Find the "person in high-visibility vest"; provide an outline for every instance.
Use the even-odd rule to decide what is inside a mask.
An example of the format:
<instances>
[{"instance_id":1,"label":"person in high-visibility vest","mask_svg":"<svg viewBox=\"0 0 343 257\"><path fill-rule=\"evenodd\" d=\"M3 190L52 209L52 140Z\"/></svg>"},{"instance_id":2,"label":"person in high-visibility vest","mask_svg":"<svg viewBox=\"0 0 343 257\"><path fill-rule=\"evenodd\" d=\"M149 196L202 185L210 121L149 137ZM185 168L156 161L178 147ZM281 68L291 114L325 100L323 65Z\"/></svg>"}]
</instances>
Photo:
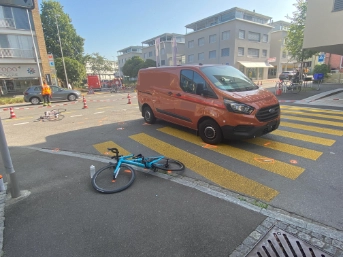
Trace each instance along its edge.
<instances>
[{"instance_id":1,"label":"person in high-visibility vest","mask_svg":"<svg viewBox=\"0 0 343 257\"><path fill-rule=\"evenodd\" d=\"M50 106L51 89L50 87L44 79L42 89L43 102L43 106L47 106L46 105Z\"/></svg>"}]
</instances>

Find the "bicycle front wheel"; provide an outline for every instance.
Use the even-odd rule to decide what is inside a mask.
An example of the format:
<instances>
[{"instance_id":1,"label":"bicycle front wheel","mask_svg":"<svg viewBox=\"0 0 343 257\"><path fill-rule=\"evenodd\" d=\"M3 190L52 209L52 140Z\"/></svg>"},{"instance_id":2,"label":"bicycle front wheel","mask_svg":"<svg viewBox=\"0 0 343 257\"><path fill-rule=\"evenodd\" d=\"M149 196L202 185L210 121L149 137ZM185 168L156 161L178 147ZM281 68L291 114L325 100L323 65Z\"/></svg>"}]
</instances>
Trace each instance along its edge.
<instances>
[{"instance_id":1,"label":"bicycle front wheel","mask_svg":"<svg viewBox=\"0 0 343 257\"><path fill-rule=\"evenodd\" d=\"M292 93L299 93L301 90L301 86L302 88L301 84L296 84L298 85L293 85L292 88Z\"/></svg>"},{"instance_id":2,"label":"bicycle front wheel","mask_svg":"<svg viewBox=\"0 0 343 257\"><path fill-rule=\"evenodd\" d=\"M162 158L162 159L152 164L152 166L154 169L158 169L168 171L180 171L184 170L184 164L176 160L171 159L167 158Z\"/></svg>"},{"instance_id":3,"label":"bicycle front wheel","mask_svg":"<svg viewBox=\"0 0 343 257\"><path fill-rule=\"evenodd\" d=\"M97 171L92 178L92 184L93 188L97 190L98 192L106 194L110 194L120 192L126 189L134 182L135 178L135 173L134 169L129 166L122 164L119 169L116 179L114 179L114 172L116 168L117 164L110 164L102 168Z\"/></svg>"},{"instance_id":4,"label":"bicycle front wheel","mask_svg":"<svg viewBox=\"0 0 343 257\"><path fill-rule=\"evenodd\" d=\"M51 121L58 121L63 119L64 117L65 116L61 114L57 114L53 116L49 116L48 120Z\"/></svg>"}]
</instances>

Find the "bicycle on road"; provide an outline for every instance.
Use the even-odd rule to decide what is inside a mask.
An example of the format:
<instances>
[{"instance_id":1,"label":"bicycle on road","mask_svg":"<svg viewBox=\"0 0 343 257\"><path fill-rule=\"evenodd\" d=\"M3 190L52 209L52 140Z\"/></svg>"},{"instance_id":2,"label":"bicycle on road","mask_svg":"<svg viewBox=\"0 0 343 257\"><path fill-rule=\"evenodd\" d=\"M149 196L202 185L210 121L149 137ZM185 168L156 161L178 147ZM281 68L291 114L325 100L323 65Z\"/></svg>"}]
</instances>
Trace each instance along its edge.
<instances>
[{"instance_id":1,"label":"bicycle on road","mask_svg":"<svg viewBox=\"0 0 343 257\"><path fill-rule=\"evenodd\" d=\"M140 154L135 156L132 154L125 156L119 155L119 152L117 148L109 148L107 149L115 154L111 159L116 159L116 163L109 162L107 166L99 169L93 176L91 181L94 189L101 193L110 194L120 192L126 189L131 186L135 179L135 171L130 165L153 170L154 172L158 170L171 171L184 171L184 164L176 160L168 158L164 156L149 157L145 157Z\"/></svg>"},{"instance_id":2,"label":"bicycle on road","mask_svg":"<svg viewBox=\"0 0 343 257\"><path fill-rule=\"evenodd\" d=\"M65 110L67 109L52 109L54 110L46 111L45 111L43 116L41 116L36 120L34 121L44 121L42 122L49 121L58 121L63 119L64 117L64 115L60 113L67 111Z\"/></svg>"},{"instance_id":3,"label":"bicycle on road","mask_svg":"<svg viewBox=\"0 0 343 257\"><path fill-rule=\"evenodd\" d=\"M291 79L293 80L282 80L278 82L276 82L275 89L276 93L278 89L281 89L285 94L285 92L290 91L293 93L298 93L301 91L302 87L302 80L298 80Z\"/></svg>"}]
</instances>

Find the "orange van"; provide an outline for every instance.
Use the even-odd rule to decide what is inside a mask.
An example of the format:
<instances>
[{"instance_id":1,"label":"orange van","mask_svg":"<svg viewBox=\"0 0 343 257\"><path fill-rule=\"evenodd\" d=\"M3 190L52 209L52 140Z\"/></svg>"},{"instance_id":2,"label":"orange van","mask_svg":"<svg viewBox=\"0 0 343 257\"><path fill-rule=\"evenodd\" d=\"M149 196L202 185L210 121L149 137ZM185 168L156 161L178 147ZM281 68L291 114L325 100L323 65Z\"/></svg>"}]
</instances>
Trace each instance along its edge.
<instances>
[{"instance_id":1,"label":"orange van","mask_svg":"<svg viewBox=\"0 0 343 257\"><path fill-rule=\"evenodd\" d=\"M236 68L226 65L205 65L173 66L142 69L138 72L137 90L139 107L145 122L151 124L155 122L156 118L190 128L196 131L203 141L209 144L219 144L223 139L231 139L254 138L270 132L278 128L280 121L280 108L278 100L272 93L255 85L251 80Z\"/></svg>"}]
</instances>

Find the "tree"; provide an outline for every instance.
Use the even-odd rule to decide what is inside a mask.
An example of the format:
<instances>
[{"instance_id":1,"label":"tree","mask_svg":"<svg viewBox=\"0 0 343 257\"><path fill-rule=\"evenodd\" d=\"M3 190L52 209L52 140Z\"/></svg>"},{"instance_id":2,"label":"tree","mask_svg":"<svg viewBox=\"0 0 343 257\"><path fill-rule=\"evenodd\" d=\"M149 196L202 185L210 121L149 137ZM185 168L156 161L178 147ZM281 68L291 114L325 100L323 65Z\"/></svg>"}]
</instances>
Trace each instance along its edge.
<instances>
[{"instance_id":1,"label":"tree","mask_svg":"<svg viewBox=\"0 0 343 257\"><path fill-rule=\"evenodd\" d=\"M113 71L114 73L114 70L110 61L109 61L98 53L92 53L94 54L84 56L84 60L90 65L90 69L92 70L93 74L98 74L100 78L101 74L102 73L108 71Z\"/></svg>"},{"instance_id":2,"label":"tree","mask_svg":"<svg viewBox=\"0 0 343 257\"><path fill-rule=\"evenodd\" d=\"M304 59L307 59L313 56L316 52L309 50L303 49L304 32L305 24L307 9L307 0L298 0L294 5L297 10L293 12L293 17L285 17L291 20L291 25L290 25L288 33L286 37L286 43L285 41L286 48L293 59L297 61L302 63Z\"/></svg>"},{"instance_id":3,"label":"tree","mask_svg":"<svg viewBox=\"0 0 343 257\"><path fill-rule=\"evenodd\" d=\"M68 57L65 57L64 59L67 72L68 80L71 84L79 86L81 85L83 80L86 76L86 70L84 65L76 60L72 59ZM63 81L65 81L65 74L63 65L62 60L62 58L57 58L55 59L55 63L57 74L57 76Z\"/></svg>"},{"instance_id":4,"label":"tree","mask_svg":"<svg viewBox=\"0 0 343 257\"><path fill-rule=\"evenodd\" d=\"M156 67L156 61L154 61L150 59L143 61L143 59L137 56L134 56L126 62L122 68L122 71L125 76L128 76L134 78L138 76L138 73L139 69L151 67Z\"/></svg>"},{"instance_id":5,"label":"tree","mask_svg":"<svg viewBox=\"0 0 343 257\"><path fill-rule=\"evenodd\" d=\"M327 77L327 73L331 72L330 71L330 69L328 65L324 64L318 65L320 64L316 65L315 66L313 70L313 74L318 73L323 73L325 77Z\"/></svg>"},{"instance_id":6,"label":"tree","mask_svg":"<svg viewBox=\"0 0 343 257\"><path fill-rule=\"evenodd\" d=\"M63 53L64 57L69 57L78 61L81 62L83 61L84 45L84 39L77 34L75 29L71 23L72 21L68 14L64 14L63 7L59 2L52 0L47 1L43 1L41 5L41 17L45 40L47 48L47 52L53 54L55 58L61 57L61 51L56 22L56 18L59 29Z\"/></svg>"}]
</instances>

